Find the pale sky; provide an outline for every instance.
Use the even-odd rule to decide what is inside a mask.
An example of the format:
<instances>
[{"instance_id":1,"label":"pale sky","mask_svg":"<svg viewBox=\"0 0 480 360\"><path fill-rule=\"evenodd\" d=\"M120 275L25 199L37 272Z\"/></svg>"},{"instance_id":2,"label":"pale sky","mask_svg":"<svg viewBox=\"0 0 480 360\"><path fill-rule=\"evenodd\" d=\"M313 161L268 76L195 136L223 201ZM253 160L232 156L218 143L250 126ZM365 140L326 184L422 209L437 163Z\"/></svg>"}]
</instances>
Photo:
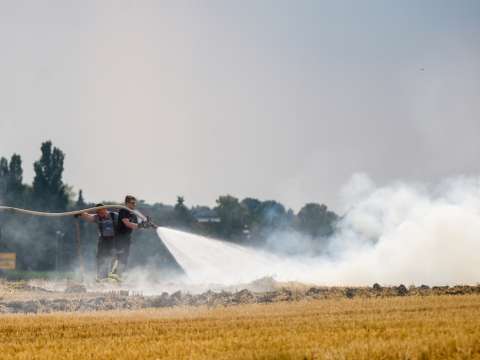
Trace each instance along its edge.
<instances>
[{"instance_id":1,"label":"pale sky","mask_svg":"<svg viewBox=\"0 0 480 360\"><path fill-rule=\"evenodd\" d=\"M66 153L65 182L83 190L88 201L121 200L127 192L151 202L174 203L177 195L184 195L188 205L213 205L218 195L229 193L241 198L247 196L277 200L297 210L306 202L320 202L336 208L340 189L355 172L366 172L379 184L395 181L434 181L448 176L480 173L480 1L292 1L39 1L0 1L0 156L22 155L26 181L30 183L41 142L49 139Z\"/></svg>"}]
</instances>

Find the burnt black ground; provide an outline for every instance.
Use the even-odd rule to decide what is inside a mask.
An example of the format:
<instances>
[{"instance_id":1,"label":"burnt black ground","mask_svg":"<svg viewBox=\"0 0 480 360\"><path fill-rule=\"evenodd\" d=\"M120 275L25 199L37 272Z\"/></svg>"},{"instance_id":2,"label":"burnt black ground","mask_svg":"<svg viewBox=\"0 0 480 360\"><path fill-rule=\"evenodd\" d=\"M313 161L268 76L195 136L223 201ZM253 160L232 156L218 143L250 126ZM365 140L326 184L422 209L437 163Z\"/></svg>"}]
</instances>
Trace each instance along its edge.
<instances>
[{"instance_id":1,"label":"burnt black ground","mask_svg":"<svg viewBox=\"0 0 480 360\"><path fill-rule=\"evenodd\" d=\"M246 289L235 291L207 291L200 294L192 294L178 291L170 294L165 292L160 295L146 296L126 290L113 290L105 292L88 292L85 287L80 284L71 284L62 292L50 290L20 282L3 282L0 294L0 313L40 313L63 312L83 312L113 310L128 310L182 306L205 306L209 307L224 306L234 306L239 304L266 303L289 301L302 301L316 299L364 298L381 297L454 295L475 294L480 294L480 285L470 286L465 285L432 287L424 285L407 287L403 285L393 286L383 286L376 284L370 287L320 287L297 284L277 284L276 289L268 291L253 291Z\"/></svg>"}]
</instances>

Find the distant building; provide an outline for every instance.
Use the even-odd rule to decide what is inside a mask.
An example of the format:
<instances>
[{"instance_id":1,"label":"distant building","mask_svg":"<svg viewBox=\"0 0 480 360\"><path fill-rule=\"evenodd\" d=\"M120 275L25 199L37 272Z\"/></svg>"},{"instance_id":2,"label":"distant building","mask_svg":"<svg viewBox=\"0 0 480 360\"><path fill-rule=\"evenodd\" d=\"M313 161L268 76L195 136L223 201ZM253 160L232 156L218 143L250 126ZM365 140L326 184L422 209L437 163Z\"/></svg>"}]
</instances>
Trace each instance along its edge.
<instances>
[{"instance_id":1,"label":"distant building","mask_svg":"<svg viewBox=\"0 0 480 360\"><path fill-rule=\"evenodd\" d=\"M195 220L199 223L220 223L220 219L217 213L213 210L207 207L196 207L192 209L192 214Z\"/></svg>"}]
</instances>

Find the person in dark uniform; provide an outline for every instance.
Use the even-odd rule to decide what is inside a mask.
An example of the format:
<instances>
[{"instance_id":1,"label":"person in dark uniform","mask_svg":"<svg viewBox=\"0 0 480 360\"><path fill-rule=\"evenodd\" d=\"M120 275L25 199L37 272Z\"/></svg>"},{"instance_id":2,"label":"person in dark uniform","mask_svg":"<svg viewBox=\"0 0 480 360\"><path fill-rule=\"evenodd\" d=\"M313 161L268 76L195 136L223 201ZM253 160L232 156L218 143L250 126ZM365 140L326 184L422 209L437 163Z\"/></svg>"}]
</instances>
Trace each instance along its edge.
<instances>
[{"instance_id":1,"label":"person in dark uniform","mask_svg":"<svg viewBox=\"0 0 480 360\"><path fill-rule=\"evenodd\" d=\"M108 211L108 209L100 209L94 214L82 213L79 217L88 222L96 223L98 227L99 235L97 246L97 254L96 258L97 266L97 280L106 279L109 275L112 268L115 255L115 241L116 229L118 221L118 214L114 212ZM102 204L97 204L96 207L105 205Z\"/></svg>"},{"instance_id":2,"label":"person in dark uniform","mask_svg":"<svg viewBox=\"0 0 480 360\"><path fill-rule=\"evenodd\" d=\"M134 212L126 209L120 209L118 219L118 223L116 231L116 259L118 262L115 273L120 277L124 273L127 267L131 243L131 235L134 230L144 227L144 223L139 223L138 219ZM137 202L136 198L128 194L125 198L125 206L131 210L135 210Z\"/></svg>"}]
</instances>

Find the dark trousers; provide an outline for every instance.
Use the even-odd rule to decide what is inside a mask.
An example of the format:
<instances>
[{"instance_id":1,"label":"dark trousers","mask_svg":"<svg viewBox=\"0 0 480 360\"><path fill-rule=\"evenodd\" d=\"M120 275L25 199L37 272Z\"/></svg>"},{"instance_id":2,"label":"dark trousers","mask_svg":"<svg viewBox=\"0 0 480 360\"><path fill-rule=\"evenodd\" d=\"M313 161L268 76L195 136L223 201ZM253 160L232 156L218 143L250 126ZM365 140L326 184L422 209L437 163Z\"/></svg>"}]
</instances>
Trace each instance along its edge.
<instances>
[{"instance_id":1,"label":"dark trousers","mask_svg":"<svg viewBox=\"0 0 480 360\"><path fill-rule=\"evenodd\" d=\"M116 270L117 275L122 275L126 270L128 264L128 260L131 242L131 238L130 234L126 235L117 235L116 238L115 246L116 258L118 262L117 271Z\"/></svg>"},{"instance_id":2,"label":"dark trousers","mask_svg":"<svg viewBox=\"0 0 480 360\"><path fill-rule=\"evenodd\" d=\"M97 266L97 277L101 279L107 278L112 268L114 258L115 246L115 242L113 237L99 237L97 247L97 254L96 258Z\"/></svg>"}]
</instances>

